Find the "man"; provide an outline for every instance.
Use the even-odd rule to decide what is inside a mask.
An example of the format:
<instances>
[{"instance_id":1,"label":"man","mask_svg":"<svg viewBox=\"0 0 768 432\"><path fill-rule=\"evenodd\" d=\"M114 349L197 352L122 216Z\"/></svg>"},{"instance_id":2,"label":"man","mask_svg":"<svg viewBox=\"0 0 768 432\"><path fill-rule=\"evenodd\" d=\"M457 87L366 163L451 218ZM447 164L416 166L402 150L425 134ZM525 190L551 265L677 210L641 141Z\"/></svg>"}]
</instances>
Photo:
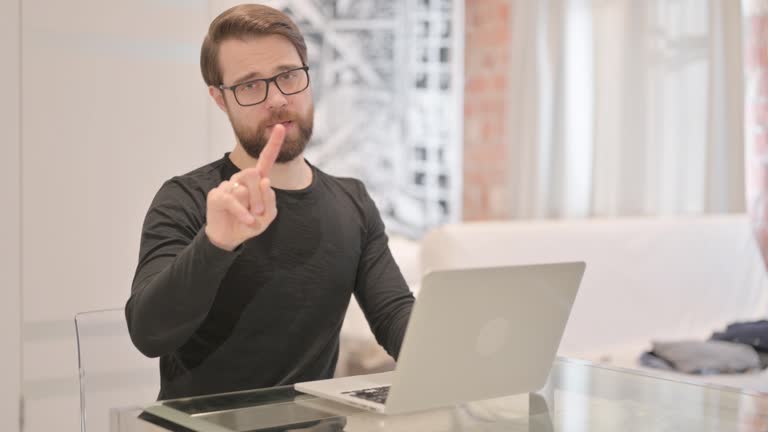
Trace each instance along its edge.
<instances>
[{"instance_id":1,"label":"man","mask_svg":"<svg viewBox=\"0 0 768 432\"><path fill-rule=\"evenodd\" d=\"M251 389L332 377L338 357L340 328L352 293L356 296L379 343L396 359L414 300L388 248L388 241L379 212L360 181L330 176L307 162L302 156L313 129L313 106L305 40L294 23L280 11L261 5L241 5L225 11L212 22L201 49L201 69L211 97L228 116L237 137L235 149L218 160L163 184L150 206L143 226L139 261L125 313L133 342L144 355L160 358L161 384L160 399Z\"/></svg>"}]
</instances>

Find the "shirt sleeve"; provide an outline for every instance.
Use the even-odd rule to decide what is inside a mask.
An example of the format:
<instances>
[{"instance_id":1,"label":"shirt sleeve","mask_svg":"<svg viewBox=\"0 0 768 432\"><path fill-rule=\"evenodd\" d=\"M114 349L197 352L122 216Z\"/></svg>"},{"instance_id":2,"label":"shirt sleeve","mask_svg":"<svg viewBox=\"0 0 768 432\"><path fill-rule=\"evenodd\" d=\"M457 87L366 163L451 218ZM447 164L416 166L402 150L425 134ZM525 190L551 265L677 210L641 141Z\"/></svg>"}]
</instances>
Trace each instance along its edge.
<instances>
[{"instance_id":1,"label":"shirt sleeve","mask_svg":"<svg viewBox=\"0 0 768 432\"><path fill-rule=\"evenodd\" d=\"M356 279L355 296L377 340L393 358L397 359L414 302L414 298L403 276L390 251L383 221L375 204L363 187L362 206L364 210L366 230Z\"/></svg>"},{"instance_id":2,"label":"shirt sleeve","mask_svg":"<svg viewBox=\"0 0 768 432\"><path fill-rule=\"evenodd\" d=\"M184 344L199 327L210 310L221 282L240 250L228 251L218 248L209 241L204 230L205 199L196 202L194 192L178 181L172 180L165 183L158 192L147 213L142 230L138 265L135 273L130 296L125 307L126 318L131 339L138 349L148 357L155 357L172 352Z\"/></svg>"}]
</instances>

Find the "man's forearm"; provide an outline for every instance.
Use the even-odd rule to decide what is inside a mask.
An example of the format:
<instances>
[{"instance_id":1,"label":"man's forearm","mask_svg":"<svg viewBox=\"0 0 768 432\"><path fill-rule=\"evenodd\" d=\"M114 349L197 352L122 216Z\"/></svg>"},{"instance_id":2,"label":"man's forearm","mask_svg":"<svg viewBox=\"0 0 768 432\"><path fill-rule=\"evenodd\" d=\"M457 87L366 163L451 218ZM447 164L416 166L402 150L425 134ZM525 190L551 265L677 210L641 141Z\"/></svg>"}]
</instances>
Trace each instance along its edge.
<instances>
[{"instance_id":1,"label":"man's forearm","mask_svg":"<svg viewBox=\"0 0 768 432\"><path fill-rule=\"evenodd\" d=\"M155 357L172 352L184 344L195 332L207 315L214 300L221 282L239 251L230 252L222 250L210 243L202 229L189 245L174 257L165 257L161 256L151 259L138 269L131 295L126 305L126 317L131 337L135 345L141 352L150 357Z\"/></svg>"},{"instance_id":2,"label":"man's forearm","mask_svg":"<svg viewBox=\"0 0 768 432\"><path fill-rule=\"evenodd\" d=\"M411 300L402 304L395 313L392 314L390 319L384 327L379 332L382 340L380 342L387 352L397 361L410 317L413 303Z\"/></svg>"}]
</instances>

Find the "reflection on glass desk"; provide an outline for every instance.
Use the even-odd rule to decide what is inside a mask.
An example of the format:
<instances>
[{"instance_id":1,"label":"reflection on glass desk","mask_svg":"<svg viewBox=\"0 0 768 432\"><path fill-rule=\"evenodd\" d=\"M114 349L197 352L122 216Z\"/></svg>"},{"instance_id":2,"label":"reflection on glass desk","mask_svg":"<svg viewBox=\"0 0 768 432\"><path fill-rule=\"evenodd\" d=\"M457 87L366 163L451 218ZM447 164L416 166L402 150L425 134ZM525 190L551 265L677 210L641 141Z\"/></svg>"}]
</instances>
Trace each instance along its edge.
<instances>
[{"instance_id":1,"label":"reflection on glass desk","mask_svg":"<svg viewBox=\"0 0 768 432\"><path fill-rule=\"evenodd\" d=\"M118 409L113 412L113 430L121 432L179 431L233 432L280 431L307 431L320 432L343 431L566 431L571 432L594 431L768 431L768 394L742 391L732 388L707 386L651 376L639 371L612 368L561 358L556 361L545 387L536 393L466 403L444 408L399 416L388 416L374 413L299 393L290 386L159 402L147 406L142 409Z\"/></svg>"}]
</instances>

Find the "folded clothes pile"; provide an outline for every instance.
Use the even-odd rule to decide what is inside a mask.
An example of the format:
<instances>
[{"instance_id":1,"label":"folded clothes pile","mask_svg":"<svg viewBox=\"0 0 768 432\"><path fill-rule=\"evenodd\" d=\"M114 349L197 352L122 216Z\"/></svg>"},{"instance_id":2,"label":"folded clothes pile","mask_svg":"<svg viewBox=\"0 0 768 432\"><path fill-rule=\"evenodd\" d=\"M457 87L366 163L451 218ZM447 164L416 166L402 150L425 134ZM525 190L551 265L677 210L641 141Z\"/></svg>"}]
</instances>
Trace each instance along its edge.
<instances>
[{"instance_id":1,"label":"folded clothes pile","mask_svg":"<svg viewBox=\"0 0 768 432\"><path fill-rule=\"evenodd\" d=\"M685 373L706 375L711 374L722 374L743 373L757 371L768 367L768 321L762 320L751 322L741 322L728 325L724 331L713 333L709 341L698 341L692 340L665 342L653 342L651 351L643 353L640 358L640 363L645 366L662 369L673 370Z\"/></svg>"}]
</instances>

